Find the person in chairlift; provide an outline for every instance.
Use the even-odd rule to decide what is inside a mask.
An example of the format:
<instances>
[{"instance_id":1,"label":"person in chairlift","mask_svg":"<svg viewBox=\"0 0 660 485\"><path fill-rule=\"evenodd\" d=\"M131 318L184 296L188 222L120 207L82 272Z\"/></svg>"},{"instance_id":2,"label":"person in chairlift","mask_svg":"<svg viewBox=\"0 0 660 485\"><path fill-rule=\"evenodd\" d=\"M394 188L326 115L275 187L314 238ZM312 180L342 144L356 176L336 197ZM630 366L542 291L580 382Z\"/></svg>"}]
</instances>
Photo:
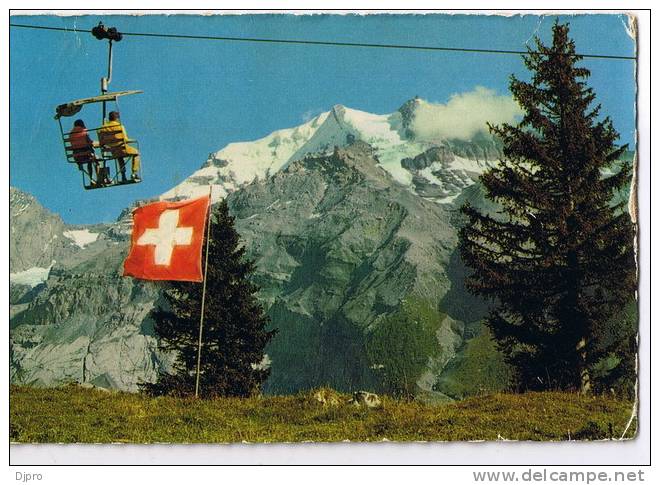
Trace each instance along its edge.
<instances>
[{"instance_id":1,"label":"person in chairlift","mask_svg":"<svg viewBox=\"0 0 660 485\"><path fill-rule=\"evenodd\" d=\"M69 134L69 142L73 150L72 155L82 172L84 166L86 163L86 169L91 185L96 185L98 181L98 161L95 154L93 141L89 136L87 129L82 119L79 119L74 122L74 126Z\"/></svg>"},{"instance_id":2,"label":"person in chairlift","mask_svg":"<svg viewBox=\"0 0 660 485\"><path fill-rule=\"evenodd\" d=\"M125 129L121 123L119 112L112 110L109 114L108 120L104 122L102 127L99 131L99 141L102 147L112 153L112 156L117 158L121 175L121 182L126 182L126 157L132 157L132 162L131 166L132 172L132 180L136 182L140 181L139 175L140 161L139 151L135 147L128 145L131 141L128 137Z\"/></svg>"}]
</instances>

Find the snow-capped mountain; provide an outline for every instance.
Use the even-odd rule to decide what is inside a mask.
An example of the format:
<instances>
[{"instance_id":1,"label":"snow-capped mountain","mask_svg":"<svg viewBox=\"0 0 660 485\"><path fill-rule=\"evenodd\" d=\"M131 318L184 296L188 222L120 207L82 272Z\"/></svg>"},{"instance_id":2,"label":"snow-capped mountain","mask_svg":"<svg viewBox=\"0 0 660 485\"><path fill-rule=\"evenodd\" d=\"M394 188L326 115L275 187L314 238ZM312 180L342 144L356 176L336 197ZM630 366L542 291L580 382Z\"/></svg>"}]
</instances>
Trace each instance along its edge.
<instances>
[{"instance_id":1,"label":"snow-capped mountain","mask_svg":"<svg viewBox=\"0 0 660 485\"><path fill-rule=\"evenodd\" d=\"M419 338L434 349L427 362L409 373L421 393L432 395L445 393L434 384L471 331L464 330L479 321L478 304L463 308L462 273L456 254L456 229L444 204L452 203L500 153L495 143L485 137L473 140L432 140L416 136L415 113L426 102L413 98L392 114L372 114L338 105L299 126L276 131L257 141L232 143L210 156L203 167L160 197L164 200L205 195L213 184L215 199L226 198L249 257L256 261L255 283L261 288L260 299L279 334L268 350L272 372L266 390L278 393L331 384L340 389L380 389L390 361L390 341L432 315L434 327ZM28 194L11 189L11 382L47 386L70 382L135 391L139 382L151 382L172 357L159 351L150 312L159 301L160 286L121 277L131 229L130 208L126 208L115 223L92 226L69 226L42 207ZM410 322L393 333L375 330L404 317ZM365 354L366 343L385 350L376 357Z\"/></svg>"},{"instance_id":2,"label":"snow-capped mountain","mask_svg":"<svg viewBox=\"0 0 660 485\"><path fill-rule=\"evenodd\" d=\"M271 176L292 162L313 153L330 153L336 147L344 147L360 139L374 147L379 165L398 182L426 198L442 203L449 203L484 170L488 162L497 159L500 153L496 143L484 135L471 140L417 140L412 128L416 110L427 102L415 97L392 114L374 114L337 105L300 126L276 131L263 138L253 141L232 143L210 156L204 165L181 183L161 195L161 199L196 197L207 193L209 184L213 185L214 200L221 198L245 184Z\"/></svg>"},{"instance_id":3,"label":"snow-capped mountain","mask_svg":"<svg viewBox=\"0 0 660 485\"><path fill-rule=\"evenodd\" d=\"M96 240L98 233L96 227L82 227L66 225L59 216L45 209L33 196L10 186L10 282L15 290L11 296L16 297L43 283L56 263L67 260L70 256Z\"/></svg>"},{"instance_id":4,"label":"snow-capped mountain","mask_svg":"<svg viewBox=\"0 0 660 485\"><path fill-rule=\"evenodd\" d=\"M279 334L267 349L272 372L265 391L283 394L326 384L344 390L365 388L379 390L391 361L401 357L389 352L395 333L375 330L396 321L403 311L413 327L431 315L434 327L417 329L424 334L416 336L433 348L427 362L410 371L411 386L415 382L420 393L436 396L435 381L461 345L464 326L476 317L454 318L454 312L435 310L440 302L450 309L453 294L462 284L452 276L457 239L450 213L399 184L378 164L371 145L358 141L327 154L319 153L289 162L272 176L244 186L230 193L226 199L249 258L255 261L254 281L260 288L259 297ZM122 277L122 263L128 250L130 236L124 216L116 223L85 227L60 224L55 241L66 240L62 253L45 253L42 247L14 257L18 268L49 266L33 287L21 289L12 300L10 344L12 383L52 387L67 382L136 391L140 382L151 382L173 357L158 350L151 311L160 300L161 285ZM45 211L32 197L17 190L12 205L13 246L21 254L21 237L28 237L28 228L40 226ZM376 357L365 354L366 343L382 350ZM23 208L29 199L32 211Z\"/></svg>"}]
</instances>

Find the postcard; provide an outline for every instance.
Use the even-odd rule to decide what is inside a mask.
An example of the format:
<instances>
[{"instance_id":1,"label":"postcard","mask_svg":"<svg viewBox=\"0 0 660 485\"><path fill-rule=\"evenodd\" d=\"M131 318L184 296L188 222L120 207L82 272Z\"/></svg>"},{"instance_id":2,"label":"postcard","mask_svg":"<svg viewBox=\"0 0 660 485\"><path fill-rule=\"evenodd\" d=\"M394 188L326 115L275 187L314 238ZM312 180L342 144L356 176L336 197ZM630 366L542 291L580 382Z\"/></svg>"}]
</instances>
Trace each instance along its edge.
<instances>
[{"instance_id":1,"label":"postcard","mask_svg":"<svg viewBox=\"0 0 660 485\"><path fill-rule=\"evenodd\" d=\"M10 442L15 443L228 443L534 441L630 440L637 436L638 348L636 16L625 14L471 14L359 13L114 14L12 15L10 19Z\"/></svg>"}]
</instances>

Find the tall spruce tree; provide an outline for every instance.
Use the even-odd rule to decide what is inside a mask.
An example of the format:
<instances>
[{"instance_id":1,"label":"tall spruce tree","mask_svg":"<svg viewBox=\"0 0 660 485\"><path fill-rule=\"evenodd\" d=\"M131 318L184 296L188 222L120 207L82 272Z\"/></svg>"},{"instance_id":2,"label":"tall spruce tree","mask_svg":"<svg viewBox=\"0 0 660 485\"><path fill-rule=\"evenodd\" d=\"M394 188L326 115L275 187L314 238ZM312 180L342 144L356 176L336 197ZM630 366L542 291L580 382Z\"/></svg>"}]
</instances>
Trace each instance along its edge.
<instances>
[{"instance_id":1,"label":"tall spruce tree","mask_svg":"<svg viewBox=\"0 0 660 485\"><path fill-rule=\"evenodd\" d=\"M597 343L603 325L618 314L634 298L636 283L633 243L634 231L624 200L616 204L614 196L631 181L631 164L620 161L627 147L616 147L617 133L608 117L600 117L600 106L594 106L595 94L585 83L591 72L577 65L580 60L566 25L556 22L553 28L553 44L547 48L537 37L536 49L523 56L525 65L531 72L531 83L511 77L510 91L525 113L517 125L489 126L491 132L503 141L503 160L482 175L481 180L488 198L496 202L500 211L483 213L468 204L461 209L467 220L459 235L462 258L473 271L467 282L469 290L494 302L487 322L505 355L518 371L520 389L577 389L587 393L592 386L589 368L609 351Z\"/></svg>"},{"instance_id":2,"label":"tall spruce tree","mask_svg":"<svg viewBox=\"0 0 660 485\"><path fill-rule=\"evenodd\" d=\"M259 289L248 280L254 269L253 262L245 258L245 248L240 245L239 235L234 228L234 218L229 215L227 203L223 201L212 207L209 249L201 360L200 385L200 397L235 396L248 396L257 392L269 374L269 369L262 365L265 347L277 331L265 329L269 321L255 295ZM174 395L181 396L194 395L196 374L198 338L202 293L202 283L171 282L165 291L163 301L152 313L160 348L167 352L172 352L177 356L171 372L160 372L157 382L143 385L143 390L154 395Z\"/></svg>"}]
</instances>

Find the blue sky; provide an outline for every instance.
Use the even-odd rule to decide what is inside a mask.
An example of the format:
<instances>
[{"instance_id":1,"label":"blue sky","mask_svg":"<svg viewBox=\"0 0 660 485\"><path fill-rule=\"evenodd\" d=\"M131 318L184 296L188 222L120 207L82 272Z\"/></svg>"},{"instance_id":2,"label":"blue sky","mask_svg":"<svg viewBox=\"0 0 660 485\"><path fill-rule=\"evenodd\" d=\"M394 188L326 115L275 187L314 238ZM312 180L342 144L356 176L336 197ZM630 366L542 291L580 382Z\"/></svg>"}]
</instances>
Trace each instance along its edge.
<instances>
[{"instance_id":1,"label":"blue sky","mask_svg":"<svg viewBox=\"0 0 660 485\"><path fill-rule=\"evenodd\" d=\"M53 117L56 104L98 94L100 78L105 74L107 46L87 33L79 34L11 28L10 37L10 183L36 196L40 202L70 223L89 223L114 220L133 201L160 195L198 168L208 155L230 142L257 139L275 130L300 124L303 120L339 104L374 113L390 113L415 94L432 102L446 103L450 96L483 86L501 95L508 94L509 74L528 79L520 56L383 49L179 40L129 36L116 45L111 90L140 89L145 93L120 101L120 110L129 135L140 140L144 181L140 184L95 191L83 191L79 173L65 161L57 124ZM516 50L523 50L534 33L549 43L553 17L525 16L504 17L460 15L319 15L309 16L275 15L189 16L148 15L95 17L13 16L11 22L51 26L90 29L101 20L126 32L140 32L278 38ZM588 59L582 64L592 71L590 82L605 113L611 116L623 142L634 142L635 116L634 65L633 61ZM559 18L570 22L578 53L633 56L634 45L624 28L625 17L614 15L583 15ZM80 113L90 126L100 119L100 110L87 110Z\"/></svg>"}]
</instances>

